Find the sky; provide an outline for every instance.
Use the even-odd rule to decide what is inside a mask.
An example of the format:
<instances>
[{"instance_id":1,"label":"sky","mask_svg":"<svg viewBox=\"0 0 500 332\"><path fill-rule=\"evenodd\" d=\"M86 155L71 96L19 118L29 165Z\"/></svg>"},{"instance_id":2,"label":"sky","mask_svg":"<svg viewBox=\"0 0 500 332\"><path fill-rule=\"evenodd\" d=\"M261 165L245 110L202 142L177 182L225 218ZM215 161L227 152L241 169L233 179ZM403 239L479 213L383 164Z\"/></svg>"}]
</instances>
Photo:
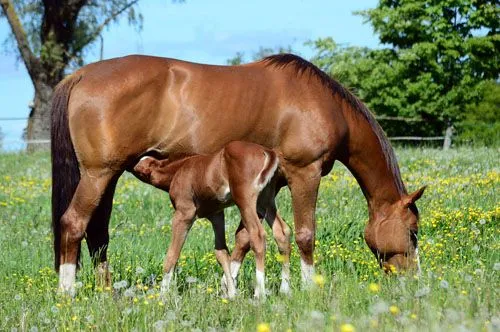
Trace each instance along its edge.
<instances>
[{"instance_id":1,"label":"sky","mask_svg":"<svg viewBox=\"0 0 500 332\"><path fill-rule=\"evenodd\" d=\"M291 46L294 51L307 59L315 53L303 42L331 36L338 43L345 45L374 47L378 46L378 40L369 24L364 24L362 17L353 15L353 11L375 7L377 0L330 1L324 0L187 0L183 3L172 2L168 0L140 0L138 9L144 17L143 30L139 31L127 25L126 19L111 25L103 33L105 59L132 54L143 54L154 55L212 64L224 64L238 52L243 52L249 57L261 47ZM21 135L27 121L5 121L1 118L12 117L27 117L29 112L28 106L33 97L33 87L23 63L17 60L17 53L4 47L0 51L0 128L5 135L4 142L4 149L11 150L22 148ZM10 29L4 17L0 19L0 42L4 41L10 33ZM87 63L97 61L99 57L99 46L90 51L85 59Z\"/></svg>"}]
</instances>

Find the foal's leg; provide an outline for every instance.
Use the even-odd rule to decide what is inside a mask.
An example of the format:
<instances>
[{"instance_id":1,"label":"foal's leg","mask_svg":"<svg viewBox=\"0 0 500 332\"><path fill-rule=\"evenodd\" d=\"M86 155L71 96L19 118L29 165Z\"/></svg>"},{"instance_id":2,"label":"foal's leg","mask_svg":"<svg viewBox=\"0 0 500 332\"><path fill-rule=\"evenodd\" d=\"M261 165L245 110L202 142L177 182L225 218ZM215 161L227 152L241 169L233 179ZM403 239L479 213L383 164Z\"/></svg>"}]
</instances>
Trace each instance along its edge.
<instances>
[{"instance_id":1,"label":"foal's leg","mask_svg":"<svg viewBox=\"0 0 500 332\"><path fill-rule=\"evenodd\" d=\"M302 287L309 287L312 283L312 278L314 274L314 262L313 257L315 242L315 211L319 185L321 178L321 167L319 163L315 163L303 168L285 168L287 178L291 192L294 216L295 232L295 239L299 249L299 253L301 257L301 271Z\"/></svg>"},{"instance_id":2,"label":"foal's leg","mask_svg":"<svg viewBox=\"0 0 500 332\"><path fill-rule=\"evenodd\" d=\"M223 211L213 216L209 217L213 227L215 238L215 253L216 257L224 272L223 282L221 284L224 295L231 299L235 297L236 291L232 276L231 275L230 263L230 259L226 242L225 237L225 223Z\"/></svg>"},{"instance_id":3,"label":"foal's leg","mask_svg":"<svg viewBox=\"0 0 500 332\"><path fill-rule=\"evenodd\" d=\"M83 172L80 180L71 202L68 208L61 219L61 241L60 260L61 264L59 270L59 290L74 296L75 290L74 286L75 280L77 259L79 252L80 245L92 215L101 201L101 199L114 176L111 171L103 171L93 172L89 170Z\"/></svg>"},{"instance_id":4,"label":"foal's leg","mask_svg":"<svg viewBox=\"0 0 500 332\"><path fill-rule=\"evenodd\" d=\"M244 184L240 186L236 186L236 188L232 188L233 198L240 211L242 218L242 222L248 233L250 241L250 246L255 253L256 265L256 282L255 297L265 297L265 275L264 271L265 265L265 232L258 216L256 208L257 202L257 194L251 192L255 190Z\"/></svg>"},{"instance_id":5,"label":"foal's leg","mask_svg":"<svg viewBox=\"0 0 500 332\"><path fill-rule=\"evenodd\" d=\"M284 294L290 294L290 255L291 251L290 234L290 229L283 219L281 217L277 211L275 207L269 209L267 214L264 216L267 222L271 228L273 232L273 236L278 246L279 252L281 256L282 260L282 268L281 279L280 292Z\"/></svg>"},{"instance_id":6,"label":"foal's leg","mask_svg":"<svg viewBox=\"0 0 500 332\"><path fill-rule=\"evenodd\" d=\"M107 252L109 241L109 222L112 210L113 198L118 177L115 177L109 184L87 227L85 236L87 243L90 255L96 269L96 282L98 285L111 286L111 276L107 259Z\"/></svg>"},{"instance_id":7,"label":"foal's leg","mask_svg":"<svg viewBox=\"0 0 500 332\"><path fill-rule=\"evenodd\" d=\"M165 295L170 287L175 266L177 262L188 232L192 225L195 218L196 207L191 203L193 202L182 204L177 203L172 223L172 239L166 256L164 261L163 272L163 279L161 285L161 293Z\"/></svg>"},{"instance_id":8,"label":"foal's leg","mask_svg":"<svg viewBox=\"0 0 500 332\"><path fill-rule=\"evenodd\" d=\"M250 237L248 232L244 226L241 219L239 225L235 233L235 246L232 252L230 260L230 266L231 274L235 287L237 286L237 277L241 266L244 259L246 255L250 249Z\"/></svg>"}]
</instances>

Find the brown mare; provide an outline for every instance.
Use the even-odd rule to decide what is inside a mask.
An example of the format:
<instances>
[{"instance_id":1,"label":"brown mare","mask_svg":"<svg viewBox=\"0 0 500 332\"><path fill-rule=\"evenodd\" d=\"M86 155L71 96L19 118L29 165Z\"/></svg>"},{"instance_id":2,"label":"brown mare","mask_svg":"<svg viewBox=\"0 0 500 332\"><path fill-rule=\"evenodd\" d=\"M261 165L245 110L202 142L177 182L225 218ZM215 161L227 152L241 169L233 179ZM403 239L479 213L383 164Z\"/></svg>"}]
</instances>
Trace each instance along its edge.
<instances>
[{"instance_id":1,"label":"brown mare","mask_svg":"<svg viewBox=\"0 0 500 332\"><path fill-rule=\"evenodd\" d=\"M266 297L265 286L264 265L265 251L265 232L259 219L264 217L271 227L281 255L284 257L283 263L281 291L285 293L289 292L289 280L290 230L277 212L275 201L275 174L278 167L278 157L274 151L253 143L233 141L214 154L189 156L172 162L168 160L158 160L149 156L143 157L133 169L133 173L141 180L169 192L175 211L172 223L172 240L164 264L165 275L162 281L162 294L169 289L174 269L185 239L196 217L205 217L211 221L215 236L215 249L216 257L224 272L222 288L228 297L232 298L236 295L236 291L230 268L230 259L225 239L224 208L236 204L240 211L242 223L249 235L250 246L255 253L256 261L256 282L255 297Z\"/></svg>"},{"instance_id":2,"label":"brown mare","mask_svg":"<svg viewBox=\"0 0 500 332\"><path fill-rule=\"evenodd\" d=\"M280 160L280 175L278 186L288 185L291 191L296 240L301 258L302 284L307 286L313 274L313 257L315 238L315 207L321 177L329 173L335 160L341 161L355 176L368 202L369 220L365 234L367 244L383 267L410 268L415 266L417 245L418 213L415 202L423 194L423 188L409 195L402 181L395 155L387 139L371 113L355 96L312 64L297 56L287 54L272 56L257 62L239 66L211 66L157 57L131 56L103 61L85 66L62 81L55 91L52 114L53 219L55 264L60 276L60 290L73 293L76 267L82 238L86 237L90 253L103 277L109 282L106 253L109 240L108 228L116 182L124 171L133 167L143 156L152 155L173 160L183 155L213 153L231 141L238 140L256 143L276 151ZM238 243L231 257L236 270L249 247L247 231L242 227L236 235Z\"/></svg>"}]
</instances>

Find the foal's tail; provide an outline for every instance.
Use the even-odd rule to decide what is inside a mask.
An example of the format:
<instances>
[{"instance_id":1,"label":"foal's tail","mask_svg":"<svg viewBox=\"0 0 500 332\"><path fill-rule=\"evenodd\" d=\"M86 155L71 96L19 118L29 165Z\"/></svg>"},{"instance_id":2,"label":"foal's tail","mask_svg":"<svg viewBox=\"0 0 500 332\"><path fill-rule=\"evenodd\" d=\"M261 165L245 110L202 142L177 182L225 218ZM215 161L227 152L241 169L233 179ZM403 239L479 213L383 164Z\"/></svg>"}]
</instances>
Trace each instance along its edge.
<instances>
[{"instance_id":1,"label":"foal's tail","mask_svg":"<svg viewBox=\"0 0 500 332\"><path fill-rule=\"evenodd\" d=\"M60 259L61 227L61 218L69 205L79 182L80 177L78 163L70 135L68 117L67 111L70 94L73 87L77 84L81 77L70 75L58 84L53 95L51 115L51 149L52 171L52 225L54 237L55 270L59 271Z\"/></svg>"},{"instance_id":2,"label":"foal's tail","mask_svg":"<svg viewBox=\"0 0 500 332\"><path fill-rule=\"evenodd\" d=\"M277 169L278 165L279 159L275 151L265 149L267 150L264 151L266 158L265 157L266 163L260 174L259 180L259 184L263 187L267 185L270 182L274 175Z\"/></svg>"}]
</instances>

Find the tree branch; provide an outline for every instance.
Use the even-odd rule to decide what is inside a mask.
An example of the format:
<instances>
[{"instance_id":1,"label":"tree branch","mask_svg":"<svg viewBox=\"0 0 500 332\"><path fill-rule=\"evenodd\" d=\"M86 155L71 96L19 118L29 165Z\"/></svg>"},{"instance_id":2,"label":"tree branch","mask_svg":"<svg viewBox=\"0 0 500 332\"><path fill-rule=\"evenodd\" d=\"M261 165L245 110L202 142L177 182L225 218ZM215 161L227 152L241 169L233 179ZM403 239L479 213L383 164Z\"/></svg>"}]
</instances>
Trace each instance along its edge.
<instances>
[{"instance_id":1,"label":"tree branch","mask_svg":"<svg viewBox=\"0 0 500 332\"><path fill-rule=\"evenodd\" d=\"M18 49L29 74L33 81L34 81L40 71L40 61L33 53L30 47L26 34L17 14L15 11L15 8L11 0L0 0L0 5L7 19L15 38L17 43Z\"/></svg>"},{"instance_id":2,"label":"tree branch","mask_svg":"<svg viewBox=\"0 0 500 332\"><path fill-rule=\"evenodd\" d=\"M104 28L111 22L125 11L131 7L138 3L139 0L133 0L126 4L121 8L113 13L103 21L101 25L100 25L89 35L84 43L82 43L82 47L77 51L80 51L87 45L96 39L101 33Z\"/></svg>"}]
</instances>

